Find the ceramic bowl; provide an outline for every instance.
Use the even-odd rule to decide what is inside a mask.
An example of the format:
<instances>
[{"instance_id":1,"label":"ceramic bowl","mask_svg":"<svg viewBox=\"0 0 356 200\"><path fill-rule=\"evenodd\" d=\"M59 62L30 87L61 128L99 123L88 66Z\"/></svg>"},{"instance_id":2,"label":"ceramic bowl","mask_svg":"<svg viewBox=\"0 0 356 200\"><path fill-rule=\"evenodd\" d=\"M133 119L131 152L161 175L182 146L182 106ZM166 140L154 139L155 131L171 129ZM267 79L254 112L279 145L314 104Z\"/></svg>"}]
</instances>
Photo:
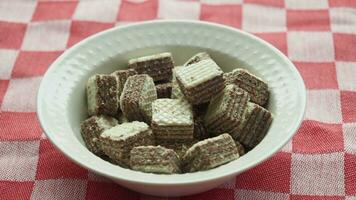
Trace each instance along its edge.
<instances>
[{"instance_id":1,"label":"ceramic bowl","mask_svg":"<svg viewBox=\"0 0 356 200\"><path fill-rule=\"evenodd\" d=\"M50 141L64 154L76 163L96 173L109 178L123 186L142 193L161 196L175 196L188 195L205 191L218 186L244 171L257 165L270 157L285 145L296 132L301 123L306 108L306 91L302 78L290 60L272 45L252 35L240 30L221 25L204 22L182 21L151 21L147 22L116 27L96 34L80 42L63 53L50 67L44 76L39 89L37 102L38 116L42 127ZM104 161L87 150L80 134L80 122L87 118L87 107L85 93L85 84L89 77L96 73L109 73L115 70L126 68L128 59L166 51L172 52L176 65L180 65L195 53L202 51L208 52L221 68L227 72L237 68L244 68L259 76L268 83L271 93L269 107L274 116L274 120L265 138L252 150L237 160L211 170L185 174L163 175L144 173L122 168Z\"/></svg>"}]
</instances>

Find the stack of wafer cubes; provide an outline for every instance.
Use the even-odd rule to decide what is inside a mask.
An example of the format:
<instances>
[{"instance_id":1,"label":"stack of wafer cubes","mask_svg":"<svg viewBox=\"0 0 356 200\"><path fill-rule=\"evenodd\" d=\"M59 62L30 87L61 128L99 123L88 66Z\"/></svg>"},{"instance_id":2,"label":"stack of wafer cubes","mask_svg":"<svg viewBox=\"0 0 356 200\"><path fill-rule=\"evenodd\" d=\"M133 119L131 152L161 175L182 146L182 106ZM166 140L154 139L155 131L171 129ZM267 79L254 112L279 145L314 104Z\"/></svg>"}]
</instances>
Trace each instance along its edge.
<instances>
[{"instance_id":1,"label":"stack of wafer cubes","mask_svg":"<svg viewBox=\"0 0 356 200\"><path fill-rule=\"evenodd\" d=\"M89 151L102 158L119 166L142 172L164 174L187 173L212 169L237 159L259 144L267 133L272 121L272 115L266 108L268 104L269 96L268 85L260 78L241 68L237 68L230 72L224 72L208 53L202 52L195 54L183 64L176 66L171 53L165 52L158 54L135 58L129 60L126 69L116 71L109 74L94 74L88 79L86 87L88 113L89 117L81 123L80 129L83 140Z\"/></svg>"}]
</instances>

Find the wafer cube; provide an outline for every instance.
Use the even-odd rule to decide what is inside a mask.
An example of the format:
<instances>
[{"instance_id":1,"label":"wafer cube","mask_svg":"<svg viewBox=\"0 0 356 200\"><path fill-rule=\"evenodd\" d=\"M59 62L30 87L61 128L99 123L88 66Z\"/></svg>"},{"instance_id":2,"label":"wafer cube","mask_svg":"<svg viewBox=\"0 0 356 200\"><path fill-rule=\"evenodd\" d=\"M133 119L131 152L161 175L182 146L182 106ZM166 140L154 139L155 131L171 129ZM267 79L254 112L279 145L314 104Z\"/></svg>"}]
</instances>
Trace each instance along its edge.
<instances>
[{"instance_id":1,"label":"wafer cube","mask_svg":"<svg viewBox=\"0 0 356 200\"><path fill-rule=\"evenodd\" d=\"M124 123L116 126L104 131L100 136L100 142L101 148L105 154L111 158L114 162L124 167L129 167L129 161L130 153L131 149L138 146L142 146L153 145L155 144L154 140L154 136L151 130L147 124L143 122L134 121L132 122Z\"/></svg>"},{"instance_id":2,"label":"wafer cube","mask_svg":"<svg viewBox=\"0 0 356 200\"><path fill-rule=\"evenodd\" d=\"M118 124L118 121L114 118L108 116L100 115L98 116L93 116L85 120L81 123L80 130L81 134L86 146L89 150L95 154L100 156L104 154L103 153L100 148L100 145L98 141L99 138L101 133L106 130Z\"/></svg>"},{"instance_id":3,"label":"wafer cube","mask_svg":"<svg viewBox=\"0 0 356 200\"><path fill-rule=\"evenodd\" d=\"M201 52L194 55L194 56L189 59L188 60L183 66L187 66L198 62L205 59L211 59L211 58L208 53L204 52Z\"/></svg>"},{"instance_id":4,"label":"wafer cube","mask_svg":"<svg viewBox=\"0 0 356 200\"><path fill-rule=\"evenodd\" d=\"M133 69L126 69L124 70L119 70L115 71L112 73L110 74L116 76L118 80L119 86L118 98L120 98L120 96L124 87L125 84L128 77L139 74Z\"/></svg>"},{"instance_id":5,"label":"wafer cube","mask_svg":"<svg viewBox=\"0 0 356 200\"><path fill-rule=\"evenodd\" d=\"M160 146L138 146L140 147L135 147L131 150L130 155L130 163L131 169L144 172L150 173L167 174L180 173L180 161L177 154L172 149L168 149Z\"/></svg>"},{"instance_id":6,"label":"wafer cube","mask_svg":"<svg viewBox=\"0 0 356 200\"><path fill-rule=\"evenodd\" d=\"M142 57L129 60L129 67L136 70L139 74L147 74L152 77L154 81L167 80L171 80L172 74L172 69L174 66L173 58L171 53L167 52L163 53L152 55Z\"/></svg>"},{"instance_id":7,"label":"wafer cube","mask_svg":"<svg viewBox=\"0 0 356 200\"><path fill-rule=\"evenodd\" d=\"M87 92L88 113L90 116L95 115L104 114L112 116L116 116L118 112L119 106L119 100L118 96L119 88L118 80L115 76L111 75L106 75L96 74L89 78L86 86L87 88L86 92Z\"/></svg>"},{"instance_id":8,"label":"wafer cube","mask_svg":"<svg viewBox=\"0 0 356 200\"><path fill-rule=\"evenodd\" d=\"M172 85L171 98L173 99L177 99L186 100L186 99L183 93L180 88L176 78L175 71L180 68L185 67L183 66L177 66L173 69L172 74Z\"/></svg>"},{"instance_id":9,"label":"wafer cube","mask_svg":"<svg viewBox=\"0 0 356 200\"><path fill-rule=\"evenodd\" d=\"M219 67L212 59L205 59L193 64L189 65L185 67L175 69L175 75L180 88L183 93L185 97L191 104L195 105L204 103L210 101L214 94L220 91L225 87L224 83L223 74L222 70Z\"/></svg>"},{"instance_id":10,"label":"wafer cube","mask_svg":"<svg viewBox=\"0 0 356 200\"><path fill-rule=\"evenodd\" d=\"M170 82L166 83L164 83L158 84L156 85L157 97L158 98L169 98L171 97L172 87L172 83Z\"/></svg>"},{"instance_id":11,"label":"wafer cube","mask_svg":"<svg viewBox=\"0 0 356 200\"><path fill-rule=\"evenodd\" d=\"M126 118L130 121L144 121L150 123L152 115L152 102L157 99L157 94L155 86L152 78L145 74L130 76L127 80L120 98L120 106L123 113Z\"/></svg>"},{"instance_id":12,"label":"wafer cube","mask_svg":"<svg viewBox=\"0 0 356 200\"><path fill-rule=\"evenodd\" d=\"M243 89L249 93L251 98L251 101L262 106L264 106L268 103L269 95L268 85L260 78L248 72L247 70L243 69L236 69L231 72L225 73L224 75L225 83L228 84L234 84Z\"/></svg>"},{"instance_id":13,"label":"wafer cube","mask_svg":"<svg viewBox=\"0 0 356 200\"><path fill-rule=\"evenodd\" d=\"M189 149L183 157L182 161L183 163L183 167L186 172L192 172L211 169L237 159L239 155L234 141L230 135L225 133L213 138L206 139L195 144Z\"/></svg>"},{"instance_id":14,"label":"wafer cube","mask_svg":"<svg viewBox=\"0 0 356 200\"><path fill-rule=\"evenodd\" d=\"M214 97L209 105L204 121L206 126L208 130L211 135L217 135L223 133L227 133L231 134L235 139L240 132L239 127L243 119L243 116L247 107L247 104L249 100L249 96L247 92L236 86L231 84L226 86L224 90L219 93Z\"/></svg>"},{"instance_id":15,"label":"wafer cube","mask_svg":"<svg viewBox=\"0 0 356 200\"><path fill-rule=\"evenodd\" d=\"M193 108L193 112L194 116L200 117L204 117L207 111L209 104L210 103L202 103L204 104L194 105Z\"/></svg>"},{"instance_id":16,"label":"wafer cube","mask_svg":"<svg viewBox=\"0 0 356 200\"><path fill-rule=\"evenodd\" d=\"M246 147L246 148L251 149L261 142L261 141L265 136L271 124L273 119L272 115L269 111L255 103L249 102L247 106L246 112L244 114L243 119L244 119L240 126L240 129L239 134L237 134L235 138Z\"/></svg>"},{"instance_id":17,"label":"wafer cube","mask_svg":"<svg viewBox=\"0 0 356 200\"><path fill-rule=\"evenodd\" d=\"M175 140L189 140L193 139L193 132L194 128L193 119L193 115L191 105L183 101L175 99L158 99L153 102L152 107L152 121L151 126L155 135L156 139Z\"/></svg>"}]
</instances>

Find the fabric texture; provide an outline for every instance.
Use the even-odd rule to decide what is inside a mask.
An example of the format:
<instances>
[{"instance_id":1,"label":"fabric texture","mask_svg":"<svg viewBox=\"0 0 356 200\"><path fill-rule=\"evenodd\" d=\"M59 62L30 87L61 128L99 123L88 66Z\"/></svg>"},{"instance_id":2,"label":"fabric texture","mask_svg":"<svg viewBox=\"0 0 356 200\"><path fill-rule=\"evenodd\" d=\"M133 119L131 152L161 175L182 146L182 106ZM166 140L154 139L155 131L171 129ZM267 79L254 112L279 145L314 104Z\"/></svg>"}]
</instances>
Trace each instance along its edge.
<instances>
[{"instance_id":1,"label":"fabric texture","mask_svg":"<svg viewBox=\"0 0 356 200\"><path fill-rule=\"evenodd\" d=\"M292 60L300 72L306 84L308 100L305 119L297 133L287 145L270 159L258 166L239 175L229 182L207 192L187 197L171 198L184 200L235 199L311 200L318 199L341 200L356 200L356 0L180 0L120 0L58 1L0 0L0 7L0 199L79 199L159 199L131 191L94 174L71 162L50 143L41 130L36 114L36 93L43 75L49 66L61 53L89 35L112 27L134 22L155 19L180 19L203 20L224 24L250 32L273 44Z\"/></svg>"}]
</instances>

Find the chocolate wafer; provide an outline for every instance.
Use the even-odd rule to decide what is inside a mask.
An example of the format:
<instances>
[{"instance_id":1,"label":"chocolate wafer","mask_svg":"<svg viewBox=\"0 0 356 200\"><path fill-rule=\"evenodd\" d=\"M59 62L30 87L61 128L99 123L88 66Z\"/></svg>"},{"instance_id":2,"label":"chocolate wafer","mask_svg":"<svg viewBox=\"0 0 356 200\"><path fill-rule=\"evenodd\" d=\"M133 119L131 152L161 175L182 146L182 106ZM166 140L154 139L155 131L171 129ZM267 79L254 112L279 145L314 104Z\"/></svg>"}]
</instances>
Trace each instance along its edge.
<instances>
[{"instance_id":1,"label":"chocolate wafer","mask_svg":"<svg viewBox=\"0 0 356 200\"><path fill-rule=\"evenodd\" d=\"M210 103L204 120L206 126L208 130L211 135L218 135L222 133L230 133L234 138L238 137L236 135L240 133L239 127L243 118L247 104L249 100L249 96L247 92L236 86L236 85L231 84L226 86L224 90L219 93L215 96Z\"/></svg>"},{"instance_id":2,"label":"chocolate wafer","mask_svg":"<svg viewBox=\"0 0 356 200\"><path fill-rule=\"evenodd\" d=\"M118 124L118 122L115 118L107 116L101 115L97 116L93 116L83 121L80 126L80 130L81 134L86 146L89 150L95 154L100 156L104 154L103 153L98 142L98 138L99 138L101 133L106 130Z\"/></svg>"},{"instance_id":3,"label":"chocolate wafer","mask_svg":"<svg viewBox=\"0 0 356 200\"><path fill-rule=\"evenodd\" d=\"M155 100L152 104L152 121L151 126L156 138L158 139L171 140L193 140L193 132L194 128L193 119L193 115L191 106L186 102L180 100L174 99L170 99L164 98L166 99L159 99Z\"/></svg>"},{"instance_id":4,"label":"chocolate wafer","mask_svg":"<svg viewBox=\"0 0 356 200\"><path fill-rule=\"evenodd\" d=\"M239 133L235 139L242 143L246 148L251 149L261 142L261 141L265 136L271 124L273 119L272 115L269 111L255 103L249 102L245 113L243 117L244 119L240 126L240 130Z\"/></svg>"},{"instance_id":5,"label":"chocolate wafer","mask_svg":"<svg viewBox=\"0 0 356 200\"><path fill-rule=\"evenodd\" d=\"M139 74L133 69L127 69L123 70L119 70L115 71L112 73L110 74L116 76L118 80L119 85L118 98L120 99L121 94L125 84L128 77ZM120 105L119 106L120 108Z\"/></svg>"},{"instance_id":6,"label":"chocolate wafer","mask_svg":"<svg viewBox=\"0 0 356 200\"><path fill-rule=\"evenodd\" d=\"M87 96L88 112L89 116L95 115L104 114L112 116L116 116L118 112L118 105L119 100L118 96L119 88L118 80L116 76L110 75L96 74L89 78L86 87Z\"/></svg>"},{"instance_id":7,"label":"chocolate wafer","mask_svg":"<svg viewBox=\"0 0 356 200\"><path fill-rule=\"evenodd\" d=\"M190 140L176 140L178 141L172 140L162 140L156 139L156 145L159 145L165 147L165 148L174 150L177 154L179 158L182 158L188 149L197 142L200 141L196 139Z\"/></svg>"},{"instance_id":8,"label":"chocolate wafer","mask_svg":"<svg viewBox=\"0 0 356 200\"><path fill-rule=\"evenodd\" d=\"M235 140L236 148L237 146L238 153L240 157L244 155L246 153L245 150L244 146L239 142Z\"/></svg>"},{"instance_id":9,"label":"chocolate wafer","mask_svg":"<svg viewBox=\"0 0 356 200\"><path fill-rule=\"evenodd\" d=\"M208 53L205 52L201 52L194 55L194 56L189 59L188 60L183 66L187 66L198 62L205 59L211 59L211 58Z\"/></svg>"},{"instance_id":10,"label":"chocolate wafer","mask_svg":"<svg viewBox=\"0 0 356 200\"><path fill-rule=\"evenodd\" d=\"M175 71L180 68L181 68L185 66L176 66L172 71L172 85L171 98L174 99L179 99L187 101L186 100L186 99L183 93L180 88L176 78Z\"/></svg>"},{"instance_id":11,"label":"chocolate wafer","mask_svg":"<svg viewBox=\"0 0 356 200\"><path fill-rule=\"evenodd\" d=\"M150 123L152 115L152 109L151 105L154 100L157 99L157 94L155 86L152 78L145 74L130 76L127 80L120 98L120 106L123 113L126 118L130 121L144 121Z\"/></svg>"},{"instance_id":12,"label":"chocolate wafer","mask_svg":"<svg viewBox=\"0 0 356 200\"><path fill-rule=\"evenodd\" d=\"M248 72L247 70L243 69L236 69L231 72L225 73L224 75L225 83L228 84L234 84L243 89L249 93L251 98L251 101L264 107L267 103L269 98L269 92L267 83L263 82L264 81L260 78Z\"/></svg>"},{"instance_id":13,"label":"chocolate wafer","mask_svg":"<svg viewBox=\"0 0 356 200\"><path fill-rule=\"evenodd\" d=\"M156 84L157 98L169 98L171 97L172 89L172 84L171 82L167 82L167 83Z\"/></svg>"},{"instance_id":14,"label":"chocolate wafer","mask_svg":"<svg viewBox=\"0 0 356 200\"><path fill-rule=\"evenodd\" d=\"M215 94L223 89L225 86L224 84L223 73L219 66L211 59L205 59L193 64L189 65L185 67L175 69L175 75L180 88L183 93L185 97L191 104L196 105L204 103L209 102L214 95Z\"/></svg>"},{"instance_id":15,"label":"chocolate wafer","mask_svg":"<svg viewBox=\"0 0 356 200\"><path fill-rule=\"evenodd\" d=\"M161 146L138 146L140 147L135 147L131 150L130 155L130 165L131 169L148 173L169 174L180 173L180 161L177 154L172 149L168 149Z\"/></svg>"},{"instance_id":16,"label":"chocolate wafer","mask_svg":"<svg viewBox=\"0 0 356 200\"><path fill-rule=\"evenodd\" d=\"M173 58L171 53L166 52L164 53L163 53L152 55L142 57L129 60L128 64L130 68L134 69L140 74L147 74L152 77L154 81L167 80L171 80L172 74L172 69L174 66Z\"/></svg>"},{"instance_id":17,"label":"chocolate wafer","mask_svg":"<svg viewBox=\"0 0 356 200\"><path fill-rule=\"evenodd\" d=\"M134 121L132 122L124 123L116 126L104 131L100 136L100 142L101 148L105 154L111 158L114 162L124 167L128 167L130 163L129 162L130 152L132 148L139 146L153 145L155 144L154 140L154 136L151 130L147 124L143 122Z\"/></svg>"},{"instance_id":18,"label":"chocolate wafer","mask_svg":"<svg viewBox=\"0 0 356 200\"><path fill-rule=\"evenodd\" d=\"M211 169L229 162L238 158L239 156L236 146L234 141L230 135L225 133L213 138L206 139L195 144L190 148L186 152L182 159L183 165L183 169L187 172L192 172Z\"/></svg>"}]
</instances>

